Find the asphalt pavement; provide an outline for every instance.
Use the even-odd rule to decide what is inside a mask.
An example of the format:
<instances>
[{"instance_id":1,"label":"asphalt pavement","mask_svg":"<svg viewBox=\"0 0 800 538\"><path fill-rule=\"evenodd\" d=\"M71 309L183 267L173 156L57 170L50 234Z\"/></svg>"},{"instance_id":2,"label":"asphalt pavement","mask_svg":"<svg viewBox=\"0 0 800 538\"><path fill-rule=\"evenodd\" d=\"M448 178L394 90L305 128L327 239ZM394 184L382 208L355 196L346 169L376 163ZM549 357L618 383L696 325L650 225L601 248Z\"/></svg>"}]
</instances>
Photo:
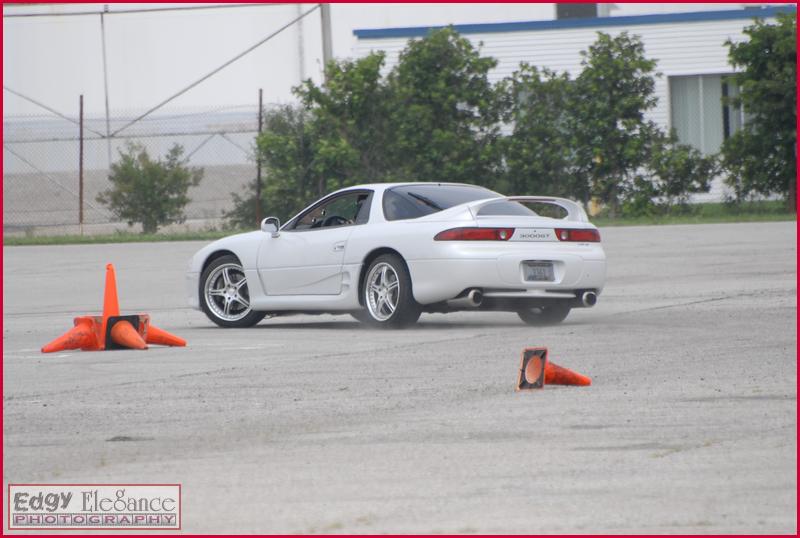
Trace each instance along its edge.
<instances>
[{"instance_id":1,"label":"asphalt pavement","mask_svg":"<svg viewBox=\"0 0 800 538\"><path fill-rule=\"evenodd\" d=\"M401 331L367 330L348 316L297 316L268 319L252 329L222 330L186 306L183 281L188 259L202 242L3 248L4 482L182 483L184 530L191 532L672 533L795 533L797 522L797 305L796 222L608 228L601 230L609 262L609 279L596 308L576 310L558 327L533 328L508 313L424 314L415 328ZM151 313L153 323L188 340L188 347L131 351L40 353L38 348L71 327L73 316L100 313L105 267L115 263L122 313ZM548 346L552 361L592 377L591 387L554 387L523 393L513 391L523 347Z\"/></svg>"}]
</instances>

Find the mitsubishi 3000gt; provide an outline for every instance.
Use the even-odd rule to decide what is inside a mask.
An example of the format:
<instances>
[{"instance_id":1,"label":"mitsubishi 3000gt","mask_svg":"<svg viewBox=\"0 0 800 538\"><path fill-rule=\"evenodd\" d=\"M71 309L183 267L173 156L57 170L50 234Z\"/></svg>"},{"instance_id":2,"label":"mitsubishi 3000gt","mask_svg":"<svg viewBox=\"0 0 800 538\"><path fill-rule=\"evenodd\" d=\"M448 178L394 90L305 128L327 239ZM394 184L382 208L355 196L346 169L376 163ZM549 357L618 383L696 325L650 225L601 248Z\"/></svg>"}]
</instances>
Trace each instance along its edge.
<instances>
[{"instance_id":1,"label":"mitsubishi 3000gt","mask_svg":"<svg viewBox=\"0 0 800 538\"><path fill-rule=\"evenodd\" d=\"M440 183L365 184L346 188L323 197L282 225L272 216L262 221L260 230L229 236L200 249L191 259L186 281L190 305L203 311L211 321L222 327L248 327L268 316L296 313L349 313L365 324L381 327L402 327L416 322L422 312L448 312L466 310L515 311L526 324L537 325L560 323L573 308L593 307L605 284L606 260L597 227L590 223L581 205L570 200L544 196L505 196L476 185Z\"/></svg>"}]
</instances>

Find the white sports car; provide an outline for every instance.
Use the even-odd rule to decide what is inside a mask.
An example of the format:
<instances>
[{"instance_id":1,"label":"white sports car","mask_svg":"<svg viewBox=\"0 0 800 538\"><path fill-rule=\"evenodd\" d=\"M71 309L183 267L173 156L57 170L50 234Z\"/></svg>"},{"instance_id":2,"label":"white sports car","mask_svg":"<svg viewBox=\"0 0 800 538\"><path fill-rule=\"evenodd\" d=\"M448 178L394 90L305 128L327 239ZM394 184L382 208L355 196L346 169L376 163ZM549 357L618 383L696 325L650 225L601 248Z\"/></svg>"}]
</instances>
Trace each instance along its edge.
<instances>
[{"instance_id":1,"label":"white sports car","mask_svg":"<svg viewBox=\"0 0 800 538\"><path fill-rule=\"evenodd\" d=\"M199 250L190 261L187 282L190 306L203 310L210 320L222 327L246 327L258 323L266 314L311 313L349 313L366 324L383 327L402 327L416 322L422 312L449 312L459 310L515 311L524 322L536 325L562 322L573 307L593 307L605 283L606 262L598 231L579 204L566 199L532 196L506 197L484 188L465 184L430 183L357 185L329 194L300 212L282 227L274 216L263 220L261 230L225 237ZM556 206L564 218L541 216L525 204Z\"/></svg>"}]
</instances>

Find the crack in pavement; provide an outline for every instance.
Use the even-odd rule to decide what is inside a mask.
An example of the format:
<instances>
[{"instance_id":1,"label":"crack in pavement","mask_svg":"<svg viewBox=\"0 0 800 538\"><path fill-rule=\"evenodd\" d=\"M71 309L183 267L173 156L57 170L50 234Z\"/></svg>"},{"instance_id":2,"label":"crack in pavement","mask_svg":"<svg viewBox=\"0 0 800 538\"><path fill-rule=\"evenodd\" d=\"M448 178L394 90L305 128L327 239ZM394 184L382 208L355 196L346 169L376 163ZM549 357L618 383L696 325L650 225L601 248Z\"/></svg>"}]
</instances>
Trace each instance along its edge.
<instances>
[{"instance_id":1,"label":"crack in pavement","mask_svg":"<svg viewBox=\"0 0 800 538\"><path fill-rule=\"evenodd\" d=\"M731 299L752 297L756 297L763 294L763 290L758 292L744 293L719 297L715 297L694 301L658 306L642 309L619 312L608 314L611 316L615 316L640 313L686 306L722 301ZM792 297L796 296L796 290L793 291Z\"/></svg>"}]
</instances>

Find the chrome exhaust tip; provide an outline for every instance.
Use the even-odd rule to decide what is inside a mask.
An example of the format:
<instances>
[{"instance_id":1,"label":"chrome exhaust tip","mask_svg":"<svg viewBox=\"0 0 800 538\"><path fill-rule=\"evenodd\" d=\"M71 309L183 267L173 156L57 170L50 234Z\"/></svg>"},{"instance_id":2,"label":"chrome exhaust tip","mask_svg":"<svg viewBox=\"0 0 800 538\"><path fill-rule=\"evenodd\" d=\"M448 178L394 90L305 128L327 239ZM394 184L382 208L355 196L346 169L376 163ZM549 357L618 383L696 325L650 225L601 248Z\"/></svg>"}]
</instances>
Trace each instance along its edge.
<instances>
[{"instance_id":1,"label":"chrome exhaust tip","mask_svg":"<svg viewBox=\"0 0 800 538\"><path fill-rule=\"evenodd\" d=\"M482 304L483 296L483 292L479 289L476 288L471 290L465 295L447 301L447 306L454 308L477 308Z\"/></svg>"},{"instance_id":2,"label":"chrome exhaust tip","mask_svg":"<svg viewBox=\"0 0 800 538\"><path fill-rule=\"evenodd\" d=\"M480 306L482 302L483 298L483 292L478 289L473 289L468 293L467 297L472 304L476 307Z\"/></svg>"},{"instance_id":3,"label":"chrome exhaust tip","mask_svg":"<svg viewBox=\"0 0 800 538\"><path fill-rule=\"evenodd\" d=\"M582 294L580 298L581 303L584 307L589 308L594 306L597 302L597 294L591 291L587 291Z\"/></svg>"}]
</instances>

